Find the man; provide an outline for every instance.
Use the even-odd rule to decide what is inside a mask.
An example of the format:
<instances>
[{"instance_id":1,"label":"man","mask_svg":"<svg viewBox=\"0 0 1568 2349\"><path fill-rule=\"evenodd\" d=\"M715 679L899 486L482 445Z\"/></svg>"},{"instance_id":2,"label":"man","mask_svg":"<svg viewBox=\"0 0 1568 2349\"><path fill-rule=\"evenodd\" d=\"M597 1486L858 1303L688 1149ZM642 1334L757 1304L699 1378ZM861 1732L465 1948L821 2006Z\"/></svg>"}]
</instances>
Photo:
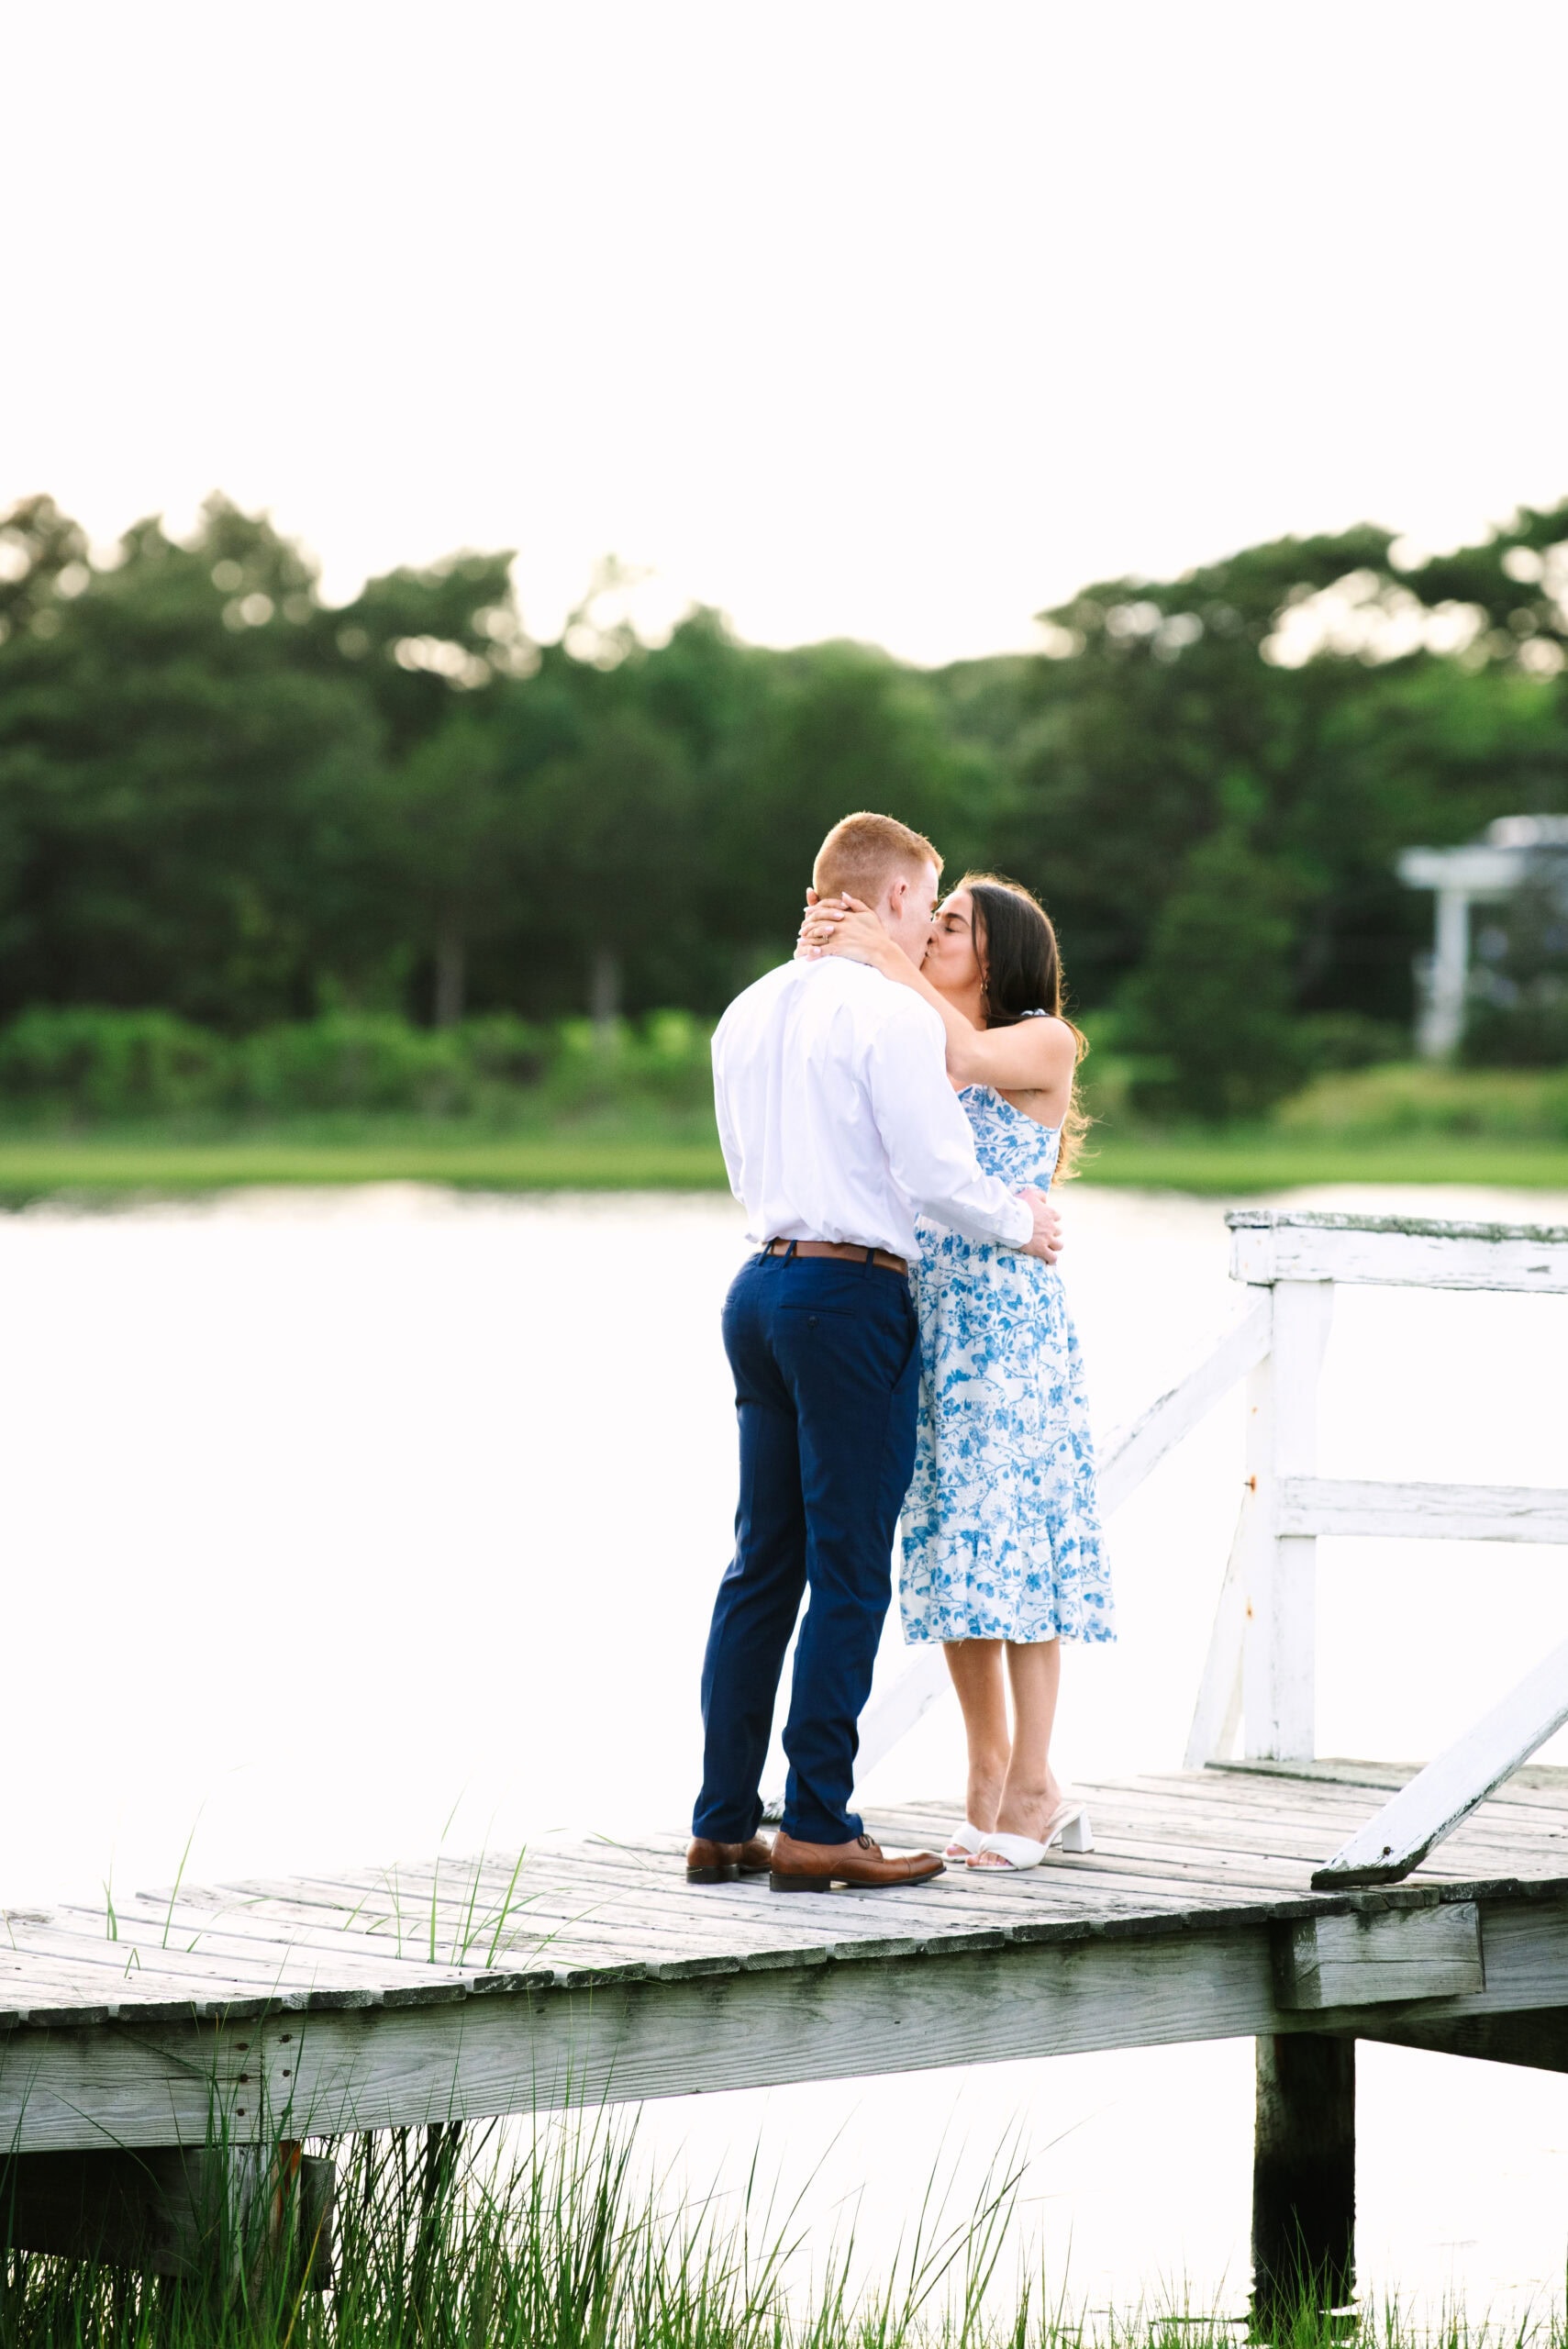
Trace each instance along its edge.
<instances>
[{"instance_id":1,"label":"man","mask_svg":"<svg viewBox=\"0 0 1568 2349\"><path fill-rule=\"evenodd\" d=\"M913 1469L919 1361L907 1266L917 1254L916 1213L923 1212L968 1235L1053 1260L1059 1250L1057 1213L1040 1195L1016 1196L979 1169L968 1122L945 1075L942 1022L920 996L844 957L793 962L768 974L729 1006L712 1043L717 1121L728 1173L757 1251L735 1276L722 1323L736 1386L741 1453L735 1555L717 1593L701 1678L706 1763L687 1862L687 1880L705 1884L767 1871L775 1892L906 1884L940 1872L938 1855L884 1856L850 1809L858 1731L890 1594L892 1536ZM873 907L888 932L917 965L932 926L941 862L928 840L891 818L865 812L844 818L823 841L812 879L820 897L846 891ZM760 1789L783 1658L806 1590L784 1742L789 1769L783 1829L772 1845L760 1835Z\"/></svg>"}]
</instances>

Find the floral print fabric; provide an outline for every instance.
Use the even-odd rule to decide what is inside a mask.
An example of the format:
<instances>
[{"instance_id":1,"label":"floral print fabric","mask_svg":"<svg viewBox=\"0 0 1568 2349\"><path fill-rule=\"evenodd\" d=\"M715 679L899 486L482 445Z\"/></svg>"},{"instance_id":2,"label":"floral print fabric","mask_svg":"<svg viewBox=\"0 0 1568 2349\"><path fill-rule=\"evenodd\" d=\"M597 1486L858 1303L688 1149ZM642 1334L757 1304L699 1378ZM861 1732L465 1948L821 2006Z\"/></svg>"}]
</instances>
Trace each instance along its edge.
<instances>
[{"instance_id":1,"label":"floral print fabric","mask_svg":"<svg viewBox=\"0 0 1568 2349\"><path fill-rule=\"evenodd\" d=\"M1061 1637L1100 1642L1115 1639L1112 1593L1097 1510L1095 1464L1080 1349L1057 1270L1006 1247L975 1242L922 1218L914 1280L921 1353L920 1406L915 1473L902 1515L901 1605L905 1636L912 1643L989 1637L1030 1643ZM973 1126L981 1166L1013 1187L1050 1187L1061 1134L1028 1118L989 1086L970 1086L959 1097Z\"/></svg>"}]
</instances>

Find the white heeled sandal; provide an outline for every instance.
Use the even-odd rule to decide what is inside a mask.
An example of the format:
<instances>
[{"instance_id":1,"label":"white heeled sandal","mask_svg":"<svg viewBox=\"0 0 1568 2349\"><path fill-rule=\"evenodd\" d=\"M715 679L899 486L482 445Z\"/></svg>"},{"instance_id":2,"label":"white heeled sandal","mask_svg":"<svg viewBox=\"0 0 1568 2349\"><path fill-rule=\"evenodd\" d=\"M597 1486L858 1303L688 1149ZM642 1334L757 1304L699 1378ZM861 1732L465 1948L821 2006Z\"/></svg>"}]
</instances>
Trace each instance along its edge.
<instances>
[{"instance_id":1,"label":"white heeled sandal","mask_svg":"<svg viewBox=\"0 0 1568 2349\"><path fill-rule=\"evenodd\" d=\"M945 1847L943 1854L944 1860L951 1865L964 1865L972 1861L984 1845L985 1834L966 1819L954 1831Z\"/></svg>"},{"instance_id":2,"label":"white heeled sandal","mask_svg":"<svg viewBox=\"0 0 1568 2349\"><path fill-rule=\"evenodd\" d=\"M1020 1872L1038 1867L1054 1844L1060 1842L1063 1853L1083 1854L1094 1850L1092 1830L1086 1809L1075 1798L1064 1798L1047 1820L1043 1840L1038 1842L1025 1837L996 1832L984 1837L968 1865L991 1872Z\"/></svg>"}]
</instances>

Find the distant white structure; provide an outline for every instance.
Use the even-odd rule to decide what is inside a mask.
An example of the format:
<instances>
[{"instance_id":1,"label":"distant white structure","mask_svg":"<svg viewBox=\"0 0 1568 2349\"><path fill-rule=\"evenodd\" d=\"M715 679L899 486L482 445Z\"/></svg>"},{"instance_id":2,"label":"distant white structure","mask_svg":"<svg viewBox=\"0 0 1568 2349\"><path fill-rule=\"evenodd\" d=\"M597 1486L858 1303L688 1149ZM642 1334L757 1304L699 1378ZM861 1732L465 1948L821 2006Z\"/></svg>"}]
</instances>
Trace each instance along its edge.
<instances>
[{"instance_id":1,"label":"distant white structure","mask_svg":"<svg viewBox=\"0 0 1568 2349\"><path fill-rule=\"evenodd\" d=\"M1481 841L1449 849L1415 848L1401 854L1397 866L1399 877L1409 887L1433 890L1436 899L1433 952L1420 968L1421 999L1417 1030L1417 1048L1423 1057L1440 1060L1456 1050L1462 1039L1469 975L1471 906L1503 901L1525 880L1534 851L1568 848L1568 817L1518 816L1495 819Z\"/></svg>"}]
</instances>

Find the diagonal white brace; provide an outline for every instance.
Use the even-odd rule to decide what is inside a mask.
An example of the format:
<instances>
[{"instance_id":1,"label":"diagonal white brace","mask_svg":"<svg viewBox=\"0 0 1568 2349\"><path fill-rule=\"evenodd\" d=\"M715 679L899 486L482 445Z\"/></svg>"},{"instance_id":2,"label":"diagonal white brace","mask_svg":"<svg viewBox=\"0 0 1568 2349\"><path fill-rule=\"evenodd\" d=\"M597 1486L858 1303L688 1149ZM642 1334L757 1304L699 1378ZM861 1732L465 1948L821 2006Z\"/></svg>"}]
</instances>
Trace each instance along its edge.
<instances>
[{"instance_id":1,"label":"diagonal white brace","mask_svg":"<svg viewBox=\"0 0 1568 2349\"><path fill-rule=\"evenodd\" d=\"M1183 1763L1184 1769L1197 1770L1230 1755L1240 1722L1242 1705L1242 1672L1246 1607L1245 1573L1249 1500L1242 1501L1215 1614L1211 1636Z\"/></svg>"},{"instance_id":2,"label":"diagonal white brace","mask_svg":"<svg viewBox=\"0 0 1568 2349\"><path fill-rule=\"evenodd\" d=\"M1407 1875L1568 1720L1568 1642L1559 1646L1482 1720L1413 1778L1311 1878L1314 1890L1393 1882Z\"/></svg>"},{"instance_id":3,"label":"diagonal white brace","mask_svg":"<svg viewBox=\"0 0 1568 2349\"><path fill-rule=\"evenodd\" d=\"M1102 1450L1097 1480L1101 1509L1106 1517L1121 1507L1155 1467L1270 1351L1272 1321L1271 1303L1266 1296L1255 1300L1203 1359L1128 1427L1112 1432Z\"/></svg>"}]
</instances>

